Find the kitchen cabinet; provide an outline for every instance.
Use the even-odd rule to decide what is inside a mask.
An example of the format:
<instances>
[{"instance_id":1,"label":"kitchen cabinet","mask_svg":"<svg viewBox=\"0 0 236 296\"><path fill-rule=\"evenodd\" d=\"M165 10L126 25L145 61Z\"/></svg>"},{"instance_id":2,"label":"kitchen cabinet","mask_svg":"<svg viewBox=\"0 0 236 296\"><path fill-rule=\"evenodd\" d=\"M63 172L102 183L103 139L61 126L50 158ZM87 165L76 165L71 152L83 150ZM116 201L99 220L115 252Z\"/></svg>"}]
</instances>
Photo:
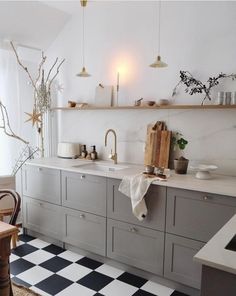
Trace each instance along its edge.
<instances>
[{"instance_id":1,"label":"kitchen cabinet","mask_svg":"<svg viewBox=\"0 0 236 296\"><path fill-rule=\"evenodd\" d=\"M23 226L26 228L59 240L62 240L62 227L63 223L62 214L62 209L60 206L51 204L46 202L44 202L31 198L24 196L23 199Z\"/></svg>"},{"instance_id":2,"label":"kitchen cabinet","mask_svg":"<svg viewBox=\"0 0 236 296\"><path fill-rule=\"evenodd\" d=\"M229 197L181 189L168 188L167 193L167 209L166 230L167 232L194 239L205 242L209 240L236 212L236 199Z\"/></svg>"},{"instance_id":3,"label":"kitchen cabinet","mask_svg":"<svg viewBox=\"0 0 236 296\"><path fill-rule=\"evenodd\" d=\"M111 258L142 269L159 275L163 275L163 266L164 244L164 233L143 227L110 219L108 219L107 224L107 256Z\"/></svg>"},{"instance_id":4,"label":"kitchen cabinet","mask_svg":"<svg viewBox=\"0 0 236 296\"><path fill-rule=\"evenodd\" d=\"M193 262L193 256L203 247L204 243L197 241L170 234L166 234L165 245L165 259L164 276L170 279L198 289L200 288L201 276L201 264Z\"/></svg>"},{"instance_id":5,"label":"kitchen cabinet","mask_svg":"<svg viewBox=\"0 0 236 296\"><path fill-rule=\"evenodd\" d=\"M63 208L63 241L70 244L97 254L105 256L106 254L106 218L92 214L81 211L73 210L67 208Z\"/></svg>"},{"instance_id":6,"label":"kitchen cabinet","mask_svg":"<svg viewBox=\"0 0 236 296\"><path fill-rule=\"evenodd\" d=\"M36 166L25 165L23 171L23 194L26 196L59 205L61 204L61 191L60 170L52 169Z\"/></svg>"},{"instance_id":7,"label":"kitchen cabinet","mask_svg":"<svg viewBox=\"0 0 236 296\"><path fill-rule=\"evenodd\" d=\"M69 208L81 210L87 212L92 213L103 216L106 216L106 178L98 176L88 175L89 174L74 173L62 171L62 205Z\"/></svg>"},{"instance_id":8,"label":"kitchen cabinet","mask_svg":"<svg viewBox=\"0 0 236 296\"><path fill-rule=\"evenodd\" d=\"M196 288L200 288L201 276L201 266L197 263L193 261L193 257L208 240L236 213L236 199L234 198L220 195L181 189L171 188L167 188L167 195L166 235L165 250L165 260L164 275L168 278L190 286Z\"/></svg>"},{"instance_id":9,"label":"kitchen cabinet","mask_svg":"<svg viewBox=\"0 0 236 296\"><path fill-rule=\"evenodd\" d=\"M141 222L133 215L132 210L131 202L130 198L118 191L120 180L112 179L108 179L107 183L107 216L110 218L131 223L150 228L158 230L164 231L165 227L165 219L166 197L166 187L151 185L145 197L146 204L148 209L148 214L146 218Z\"/></svg>"}]
</instances>

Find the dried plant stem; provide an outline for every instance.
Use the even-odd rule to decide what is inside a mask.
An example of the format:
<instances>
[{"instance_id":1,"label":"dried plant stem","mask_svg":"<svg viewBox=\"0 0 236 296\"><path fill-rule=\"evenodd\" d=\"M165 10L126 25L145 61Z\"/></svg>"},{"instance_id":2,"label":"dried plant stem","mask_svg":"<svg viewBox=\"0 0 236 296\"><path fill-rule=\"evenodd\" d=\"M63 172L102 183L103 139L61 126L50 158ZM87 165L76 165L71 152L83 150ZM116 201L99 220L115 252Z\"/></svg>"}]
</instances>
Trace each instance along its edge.
<instances>
[{"instance_id":1,"label":"dried plant stem","mask_svg":"<svg viewBox=\"0 0 236 296\"><path fill-rule=\"evenodd\" d=\"M50 89L51 85L53 81L59 73L59 70L63 63L64 63L65 59L63 59L60 63L57 68L56 73L52 78L49 83L49 87L48 87L50 91Z\"/></svg>"}]
</instances>

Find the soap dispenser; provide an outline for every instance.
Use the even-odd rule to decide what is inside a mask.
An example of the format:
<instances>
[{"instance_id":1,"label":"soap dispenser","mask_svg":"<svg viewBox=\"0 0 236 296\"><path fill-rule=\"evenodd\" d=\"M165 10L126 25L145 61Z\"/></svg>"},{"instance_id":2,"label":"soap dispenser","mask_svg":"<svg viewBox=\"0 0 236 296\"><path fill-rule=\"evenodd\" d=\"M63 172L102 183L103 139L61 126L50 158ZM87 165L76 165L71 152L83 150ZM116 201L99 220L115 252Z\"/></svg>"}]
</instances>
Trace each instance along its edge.
<instances>
[{"instance_id":1,"label":"soap dispenser","mask_svg":"<svg viewBox=\"0 0 236 296\"><path fill-rule=\"evenodd\" d=\"M91 153L91 158L92 160L96 160L98 157L97 151L96 150L96 146L94 145L90 147L94 148L93 149Z\"/></svg>"},{"instance_id":2,"label":"soap dispenser","mask_svg":"<svg viewBox=\"0 0 236 296\"><path fill-rule=\"evenodd\" d=\"M82 145L82 150L81 154L82 158L86 158L87 154L86 145Z\"/></svg>"}]
</instances>

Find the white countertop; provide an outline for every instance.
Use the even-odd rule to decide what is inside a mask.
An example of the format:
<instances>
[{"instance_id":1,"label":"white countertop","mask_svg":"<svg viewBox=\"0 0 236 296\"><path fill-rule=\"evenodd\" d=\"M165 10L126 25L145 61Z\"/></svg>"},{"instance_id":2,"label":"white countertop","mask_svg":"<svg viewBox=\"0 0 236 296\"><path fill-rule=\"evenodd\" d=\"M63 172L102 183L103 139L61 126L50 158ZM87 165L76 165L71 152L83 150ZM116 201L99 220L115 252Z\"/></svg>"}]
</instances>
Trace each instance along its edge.
<instances>
[{"instance_id":1,"label":"white countertop","mask_svg":"<svg viewBox=\"0 0 236 296\"><path fill-rule=\"evenodd\" d=\"M221 175L213 175L213 178L209 180L200 180L195 178L194 174L180 175L175 174L174 171L171 171L171 177L166 181L156 181L152 183L157 185L199 191L209 193L224 195L236 197L236 177L225 176ZM118 166L128 167L121 170L105 172L101 171L91 170L85 169L85 167L78 167L81 165L92 163L92 161L77 159L63 159L55 157L51 158L40 158L28 161L27 164L56 169L69 171L72 172L84 173L118 179L122 179L126 175L131 175L140 173L144 171L144 166L125 163L119 163ZM113 161L96 161L96 163L109 166L113 166Z\"/></svg>"},{"instance_id":2,"label":"white countertop","mask_svg":"<svg viewBox=\"0 0 236 296\"><path fill-rule=\"evenodd\" d=\"M236 215L234 215L212 238L194 257L194 261L196 261L202 264L215 268L231 273L236 274L236 252L230 250L224 249L236 233Z\"/></svg>"}]
</instances>

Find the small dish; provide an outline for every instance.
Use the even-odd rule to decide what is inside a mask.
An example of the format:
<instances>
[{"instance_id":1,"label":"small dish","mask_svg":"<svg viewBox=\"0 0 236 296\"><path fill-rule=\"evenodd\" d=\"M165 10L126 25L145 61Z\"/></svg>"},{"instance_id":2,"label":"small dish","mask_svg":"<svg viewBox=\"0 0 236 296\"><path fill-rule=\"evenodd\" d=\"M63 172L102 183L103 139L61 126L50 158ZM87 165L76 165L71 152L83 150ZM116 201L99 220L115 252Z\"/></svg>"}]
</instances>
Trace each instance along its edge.
<instances>
[{"instance_id":1,"label":"small dish","mask_svg":"<svg viewBox=\"0 0 236 296\"><path fill-rule=\"evenodd\" d=\"M198 179L205 180L211 179L212 177L210 173L210 172L215 170L219 168L215 165L210 165L200 164L197 166L190 166L190 168L192 171L196 171L196 175L194 176Z\"/></svg>"},{"instance_id":2,"label":"small dish","mask_svg":"<svg viewBox=\"0 0 236 296\"><path fill-rule=\"evenodd\" d=\"M143 106L154 106L156 102L154 101L144 101L140 104Z\"/></svg>"}]
</instances>

